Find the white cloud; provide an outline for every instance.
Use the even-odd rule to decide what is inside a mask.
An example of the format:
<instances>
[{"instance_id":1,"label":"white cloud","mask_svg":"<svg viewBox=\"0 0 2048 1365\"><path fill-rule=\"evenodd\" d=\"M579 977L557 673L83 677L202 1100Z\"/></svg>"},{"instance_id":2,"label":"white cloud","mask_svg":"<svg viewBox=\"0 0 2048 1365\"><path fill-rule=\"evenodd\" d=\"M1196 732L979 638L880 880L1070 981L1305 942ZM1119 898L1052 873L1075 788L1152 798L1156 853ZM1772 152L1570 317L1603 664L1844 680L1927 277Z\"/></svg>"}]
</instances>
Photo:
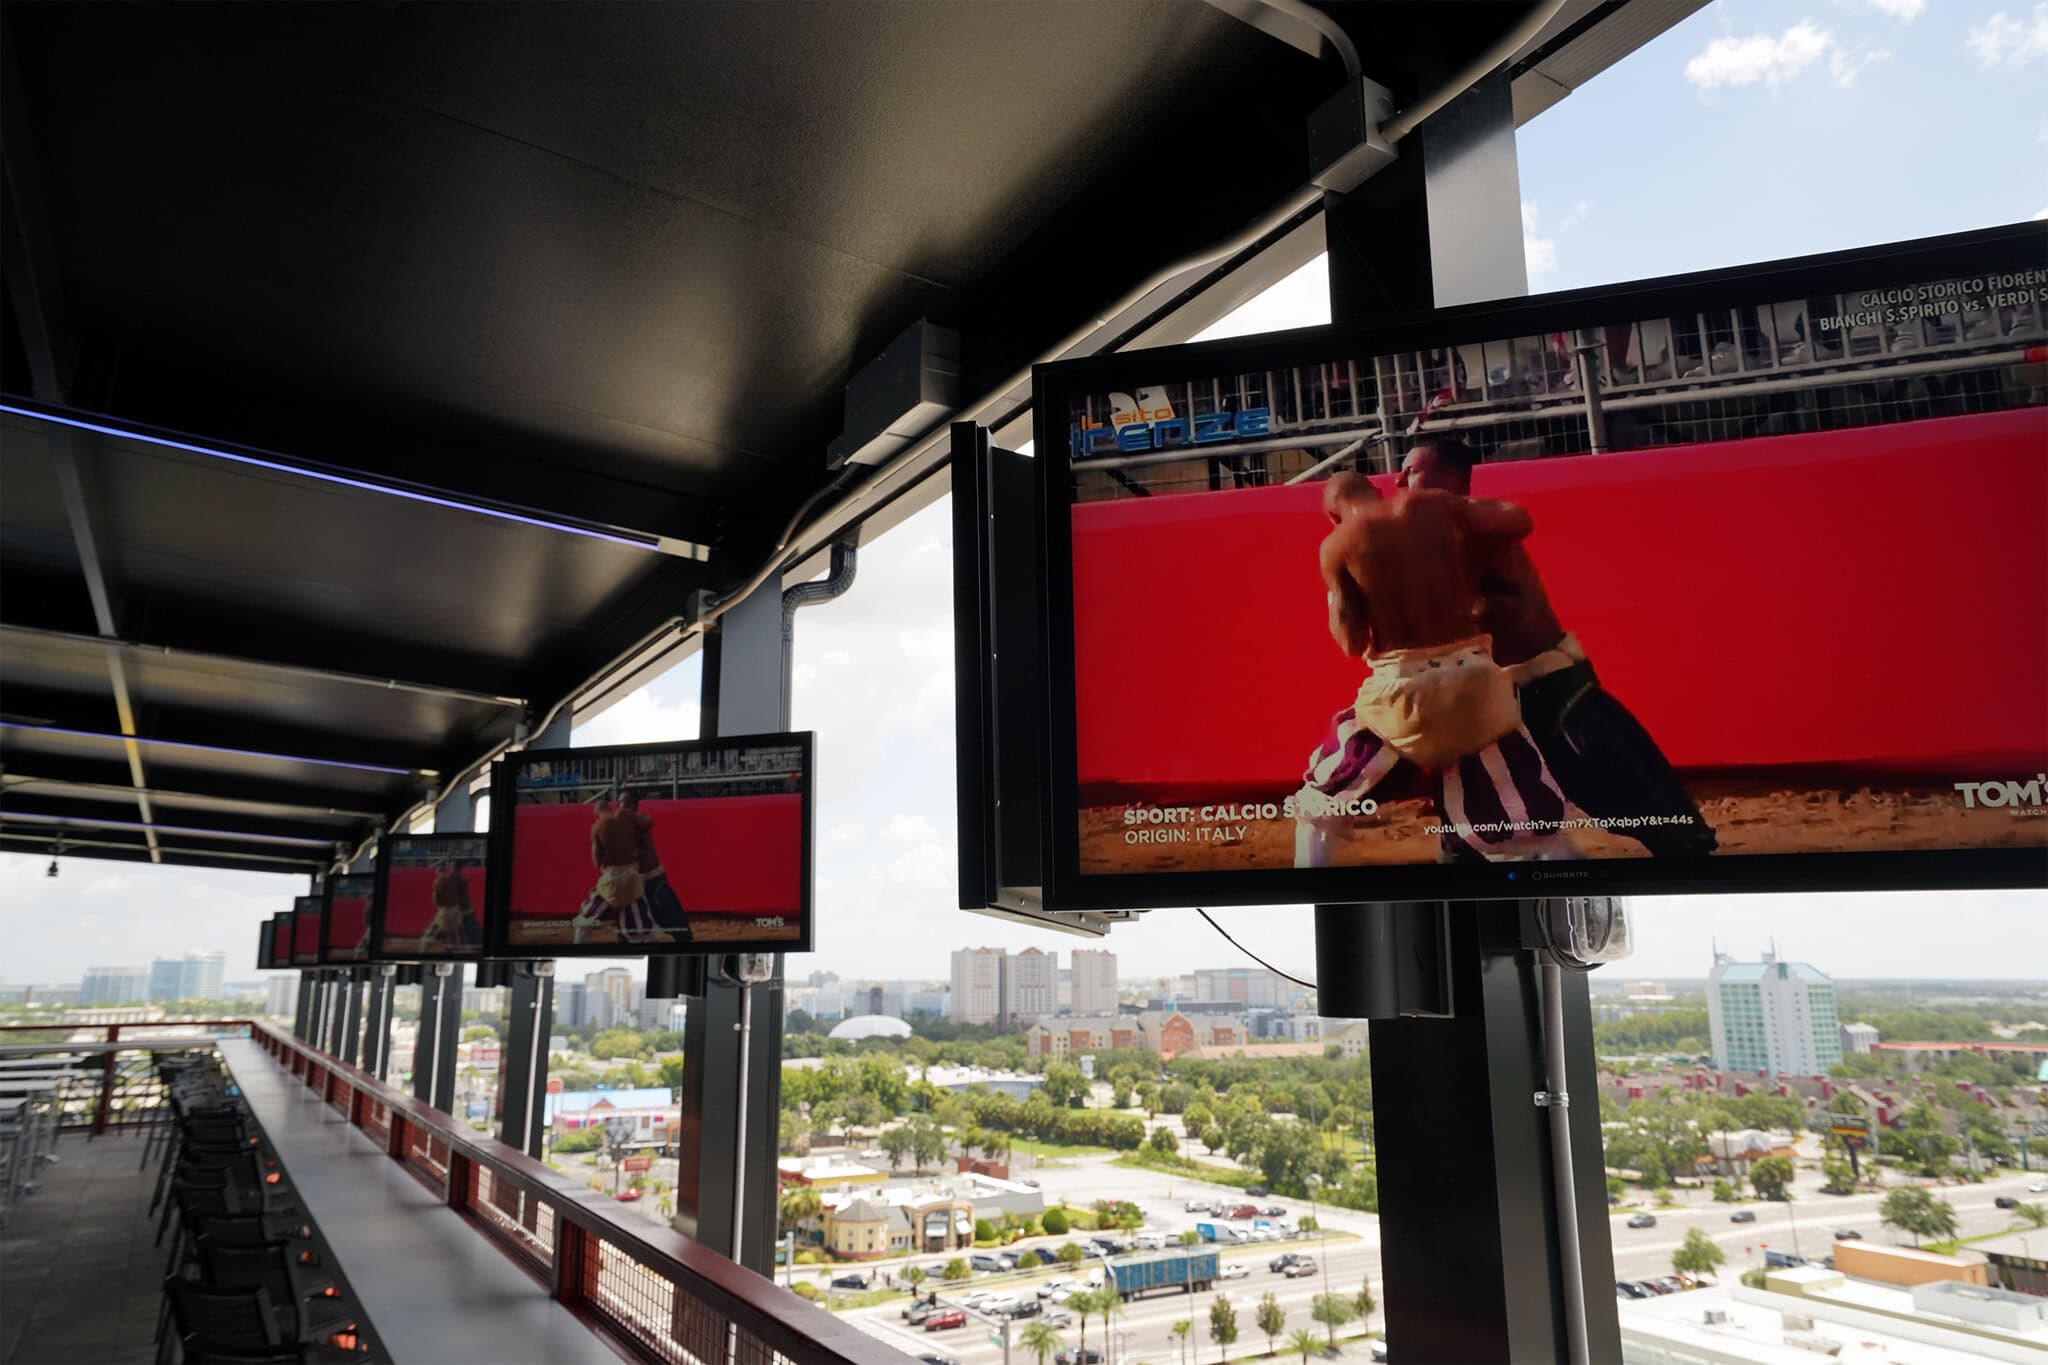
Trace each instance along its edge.
<instances>
[{"instance_id":1,"label":"white cloud","mask_svg":"<svg viewBox=\"0 0 2048 1365\"><path fill-rule=\"evenodd\" d=\"M834 824L824 837L828 847L846 848L859 847L865 842L866 834L865 827L858 821L845 821Z\"/></svg>"},{"instance_id":2,"label":"white cloud","mask_svg":"<svg viewBox=\"0 0 2048 1365\"><path fill-rule=\"evenodd\" d=\"M1981 64L1987 68L2022 65L2048 55L2048 4L2036 4L2029 19L2016 19L2001 10L1982 25L1971 27L1964 43Z\"/></svg>"},{"instance_id":3,"label":"white cloud","mask_svg":"<svg viewBox=\"0 0 2048 1365\"><path fill-rule=\"evenodd\" d=\"M1859 57L1853 57L1837 46L1828 53L1828 70L1840 88L1848 88L1866 66L1890 60L1892 55L1889 50L1877 49L1866 51Z\"/></svg>"},{"instance_id":4,"label":"white cloud","mask_svg":"<svg viewBox=\"0 0 2048 1365\"><path fill-rule=\"evenodd\" d=\"M654 687L650 685L625 697L591 720L574 727L572 743L579 747L615 744L628 744L697 739L700 735L699 706L692 701L665 703L653 695Z\"/></svg>"},{"instance_id":5,"label":"white cloud","mask_svg":"<svg viewBox=\"0 0 2048 1365\"><path fill-rule=\"evenodd\" d=\"M906 844L923 844L936 840L938 832L931 822L921 815L898 814L882 829L882 838L892 842Z\"/></svg>"},{"instance_id":6,"label":"white cloud","mask_svg":"<svg viewBox=\"0 0 2048 1365\"><path fill-rule=\"evenodd\" d=\"M1848 3L1851 7L1872 9L1909 24L1926 10L1927 0L1837 0L1838 4Z\"/></svg>"},{"instance_id":7,"label":"white cloud","mask_svg":"<svg viewBox=\"0 0 2048 1365\"><path fill-rule=\"evenodd\" d=\"M1827 54L1834 41L1830 33L1807 18L1775 37L1763 33L1741 38L1716 38L1686 64L1683 75L1704 94L1724 86L1745 86L1761 82L1772 87L1796 78L1807 68Z\"/></svg>"},{"instance_id":8,"label":"white cloud","mask_svg":"<svg viewBox=\"0 0 2048 1365\"><path fill-rule=\"evenodd\" d=\"M1575 202L1573 208L1558 225L1558 231L1567 231L1583 223L1589 218L1591 206L1588 201L1580 200Z\"/></svg>"},{"instance_id":9,"label":"white cloud","mask_svg":"<svg viewBox=\"0 0 2048 1365\"><path fill-rule=\"evenodd\" d=\"M1521 204L1526 271L1532 288L1539 288L1557 271L1558 262L1555 239L1537 236L1536 232L1540 211L1533 202L1524 200Z\"/></svg>"}]
</instances>

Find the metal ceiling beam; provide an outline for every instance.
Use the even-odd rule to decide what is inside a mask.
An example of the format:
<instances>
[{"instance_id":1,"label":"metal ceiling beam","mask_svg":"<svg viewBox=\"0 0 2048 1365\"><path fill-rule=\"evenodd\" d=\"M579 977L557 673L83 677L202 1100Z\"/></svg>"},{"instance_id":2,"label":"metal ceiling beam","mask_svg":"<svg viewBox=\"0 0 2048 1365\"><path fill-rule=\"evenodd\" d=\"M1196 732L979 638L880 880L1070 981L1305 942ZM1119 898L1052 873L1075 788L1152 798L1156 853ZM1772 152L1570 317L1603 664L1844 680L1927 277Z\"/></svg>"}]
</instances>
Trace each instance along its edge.
<instances>
[{"instance_id":1,"label":"metal ceiling beam","mask_svg":"<svg viewBox=\"0 0 2048 1365\"><path fill-rule=\"evenodd\" d=\"M202 810L175 812L159 809L155 829L163 834L331 849L336 843L354 843L360 826L307 823L271 815ZM141 830L129 805L108 802L106 794L31 789L9 782L4 818L34 824Z\"/></svg>"},{"instance_id":2,"label":"metal ceiling beam","mask_svg":"<svg viewBox=\"0 0 2048 1365\"><path fill-rule=\"evenodd\" d=\"M319 871L329 866L329 859L250 851L193 848L164 844L153 850L144 844L104 839L73 839L50 834L37 830L11 828L0 820L0 847L23 851L66 853L76 850L92 850L85 856L118 860L123 853L129 855L128 860L264 872Z\"/></svg>"},{"instance_id":3,"label":"metal ceiling beam","mask_svg":"<svg viewBox=\"0 0 2048 1365\"><path fill-rule=\"evenodd\" d=\"M223 668L262 670L311 679L358 685L379 690L408 692L493 707L522 710L529 704L525 698L484 693L438 683L391 678L243 655L231 655L128 640L107 641L73 632L0 622L0 636L12 635L77 644L109 644L131 654Z\"/></svg>"},{"instance_id":4,"label":"metal ceiling beam","mask_svg":"<svg viewBox=\"0 0 2048 1365\"><path fill-rule=\"evenodd\" d=\"M17 303L16 314L38 400L48 403L66 401L59 337L69 351L70 336L55 316L55 271L44 250L41 182L28 141L15 43L6 42L0 83L7 87L0 122L0 174L4 174L6 230L0 245L0 271ZM70 433L52 428L47 437L79 563L92 605L98 635L118 638L115 604L99 555L104 539L86 488L87 477ZM159 857L141 749L135 742L135 710L119 651L109 648L104 653L105 673L117 716L134 795L153 862Z\"/></svg>"},{"instance_id":5,"label":"metal ceiling beam","mask_svg":"<svg viewBox=\"0 0 2048 1365\"><path fill-rule=\"evenodd\" d=\"M217 808L260 819L280 818L302 822L324 822L338 830L353 822L380 822L384 817L380 811L340 809L323 805L257 800L234 796L210 795L155 786L149 792L157 803L168 810L183 802L207 803L202 809ZM11 768L0 774L0 787L11 802L23 794L55 800L85 801L115 799L132 795L132 788L126 785L94 781L69 780Z\"/></svg>"},{"instance_id":6,"label":"metal ceiling beam","mask_svg":"<svg viewBox=\"0 0 2048 1365\"><path fill-rule=\"evenodd\" d=\"M153 786L149 794L164 801L176 798L237 802L285 815L380 824L388 817L384 811L335 806L328 791L293 782L189 772L179 774L176 787ZM117 779L123 774L119 763L55 754L17 754L6 760L5 790L33 790L43 784L125 794L133 789Z\"/></svg>"},{"instance_id":7,"label":"metal ceiling beam","mask_svg":"<svg viewBox=\"0 0 2048 1365\"><path fill-rule=\"evenodd\" d=\"M147 836L159 835L228 842L242 842L310 853L315 850L331 857L337 841L330 838L313 838L196 826L157 824L146 827L137 822L112 818L9 809L3 817L9 825L47 828L54 832L67 832L73 829L97 831L129 831Z\"/></svg>"}]
</instances>

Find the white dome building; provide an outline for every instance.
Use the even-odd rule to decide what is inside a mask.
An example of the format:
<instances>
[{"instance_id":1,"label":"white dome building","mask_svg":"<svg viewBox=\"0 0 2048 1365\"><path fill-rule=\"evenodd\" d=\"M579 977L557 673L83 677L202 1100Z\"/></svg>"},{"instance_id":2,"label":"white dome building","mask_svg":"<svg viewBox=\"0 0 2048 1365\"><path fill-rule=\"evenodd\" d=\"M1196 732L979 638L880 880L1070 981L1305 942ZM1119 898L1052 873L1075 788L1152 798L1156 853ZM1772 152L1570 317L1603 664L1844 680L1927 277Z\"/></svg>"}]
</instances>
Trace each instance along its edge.
<instances>
[{"instance_id":1,"label":"white dome building","mask_svg":"<svg viewBox=\"0 0 2048 1365\"><path fill-rule=\"evenodd\" d=\"M856 1041L872 1037L910 1037L913 1031L909 1024L898 1018L882 1015L869 1014L846 1018L830 1030L829 1037Z\"/></svg>"}]
</instances>

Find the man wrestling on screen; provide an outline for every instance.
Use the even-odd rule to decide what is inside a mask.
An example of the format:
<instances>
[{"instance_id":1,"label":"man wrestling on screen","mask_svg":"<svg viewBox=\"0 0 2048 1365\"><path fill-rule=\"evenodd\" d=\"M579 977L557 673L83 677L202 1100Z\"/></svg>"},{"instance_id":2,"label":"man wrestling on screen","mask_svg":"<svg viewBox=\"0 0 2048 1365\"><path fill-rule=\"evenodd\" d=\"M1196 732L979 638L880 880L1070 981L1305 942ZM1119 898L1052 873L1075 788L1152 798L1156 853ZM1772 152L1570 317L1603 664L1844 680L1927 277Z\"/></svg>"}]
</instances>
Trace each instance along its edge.
<instances>
[{"instance_id":1,"label":"man wrestling on screen","mask_svg":"<svg viewBox=\"0 0 2048 1365\"><path fill-rule=\"evenodd\" d=\"M1651 736L1621 702L1602 688L1582 646L1560 623L1524 541L1495 542L1492 557L1484 566L1482 627L1493 639L1493 656L1515 684L1523 721L1567 797L1590 817L1662 817L1673 822L1616 830L1640 843L1653 857L1712 854L1719 841ZM1408 453L1396 480L1403 489L1440 491L1470 498L1474 453L1460 442L1447 438L1425 438Z\"/></svg>"},{"instance_id":2,"label":"man wrestling on screen","mask_svg":"<svg viewBox=\"0 0 2048 1365\"><path fill-rule=\"evenodd\" d=\"M1533 524L1525 510L1509 504L1477 502L1434 490L1413 490L1384 499L1363 475L1346 472L1325 485L1324 509L1333 526L1318 556L1328 593L1331 634L1342 650L1371 667L1348 716L1340 713L1305 775L1296 862L1314 866L1324 861L1315 802L1355 798L1399 776L1404 763L1429 776L1442 820L1460 831L1448 837L1470 855L1489 859L1573 857L1573 847L1554 827L1565 815L1565 801L1522 721L1512 682L1491 654L1491 641L1480 628L1482 566L1527 535Z\"/></svg>"},{"instance_id":3,"label":"man wrestling on screen","mask_svg":"<svg viewBox=\"0 0 2048 1365\"><path fill-rule=\"evenodd\" d=\"M646 942L651 937L652 921L646 897L645 880L640 870L638 847L644 830L651 839L652 818L637 810L637 799L631 804L609 800L609 792L595 803L597 814L592 827L592 860L599 873L597 882L573 920L574 943L584 943L589 930L607 921L615 922L619 941Z\"/></svg>"},{"instance_id":4,"label":"man wrestling on screen","mask_svg":"<svg viewBox=\"0 0 2048 1365\"><path fill-rule=\"evenodd\" d=\"M431 892L434 914L422 946L432 944L446 950L481 945L481 933L470 898L467 880L459 866L450 860L435 864Z\"/></svg>"},{"instance_id":5,"label":"man wrestling on screen","mask_svg":"<svg viewBox=\"0 0 2048 1365\"><path fill-rule=\"evenodd\" d=\"M651 817L641 815L639 808L640 793L630 787L621 798L621 808L635 817L636 841L636 862L644 882L644 894L654 926L669 933L673 941L683 942L692 938L687 916L660 860L660 854L653 837Z\"/></svg>"}]
</instances>

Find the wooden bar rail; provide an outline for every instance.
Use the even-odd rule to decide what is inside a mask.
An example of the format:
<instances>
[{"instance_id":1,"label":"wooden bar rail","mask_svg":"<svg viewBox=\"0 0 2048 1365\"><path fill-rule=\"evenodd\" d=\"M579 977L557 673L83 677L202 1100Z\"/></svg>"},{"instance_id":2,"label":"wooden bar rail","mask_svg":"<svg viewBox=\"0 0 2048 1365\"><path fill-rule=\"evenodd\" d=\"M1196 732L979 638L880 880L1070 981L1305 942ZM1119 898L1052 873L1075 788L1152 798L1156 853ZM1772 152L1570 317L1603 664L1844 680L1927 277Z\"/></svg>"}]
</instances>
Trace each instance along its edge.
<instances>
[{"instance_id":1,"label":"wooden bar rail","mask_svg":"<svg viewBox=\"0 0 2048 1365\"><path fill-rule=\"evenodd\" d=\"M251 1037L281 1065L471 1222L533 1276L538 1290L554 1297L626 1357L655 1365L901 1365L907 1357L851 1325L670 1229L649 1224L573 1180L266 1023L256 1022Z\"/></svg>"}]
</instances>

